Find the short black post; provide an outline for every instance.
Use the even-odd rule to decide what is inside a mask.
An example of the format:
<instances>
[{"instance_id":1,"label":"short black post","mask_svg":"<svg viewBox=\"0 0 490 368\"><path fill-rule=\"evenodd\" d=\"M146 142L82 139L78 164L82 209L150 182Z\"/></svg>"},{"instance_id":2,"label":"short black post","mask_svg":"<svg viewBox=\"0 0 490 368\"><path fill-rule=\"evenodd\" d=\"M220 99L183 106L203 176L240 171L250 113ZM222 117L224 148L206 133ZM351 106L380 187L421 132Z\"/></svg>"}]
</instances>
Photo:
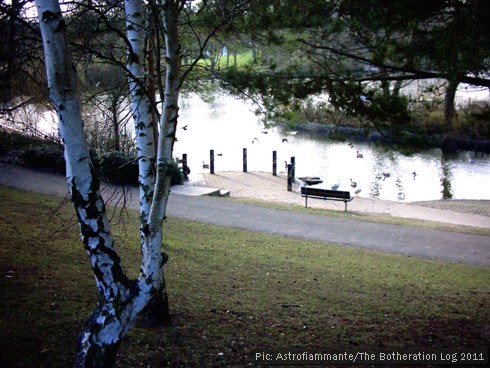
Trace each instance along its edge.
<instances>
[{"instance_id":1,"label":"short black post","mask_svg":"<svg viewBox=\"0 0 490 368\"><path fill-rule=\"evenodd\" d=\"M243 148L243 172L247 172L247 148Z\"/></svg>"},{"instance_id":2,"label":"short black post","mask_svg":"<svg viewBox=\"0 0 490 368\"><path fill-rule=\"evenodd\" d=\"M210 150L210 174L215 174L214 167L214 150Z\"/></svg>"},{"instance_id":3,"label":"short black post","mask_svg":"<svg viewBox=\"0 0 490 368\"><path fill-rule=\"evenodd\" d=\"M187 154L182 154L182 171L184 175L185 180L188 180L188 175L190 174L190 170L187 165Z\"/></svg>"},{"instance_id":4,"label":"short black post","mask_svg":"<svg viewBox=\"0 0 490 368\"><path fill-rule=\"evenodd\" d=\"M292 176L293 166L292 164L288 164L287 167L288 176L287 177L287 189L288 191L292 191L292 182L293 184Z\"/></svg>"},{"instance_id":5,"label":"short black post","mask_svg":"<svg viewBox=\"0 0 490 368\"><path fill-rule=\"evenodd\" d=\"M273 161L272 166L272 172L273 176L277 176L277 151L273 151L272 154L273 154L272 161Z\"/></svg>"},{"instance_id":6,"label":"short black post","mask_svg":"<svg viewBox=\"0 0 490 368\"><path fill-rule=\"evenodd\" d=\"M292 171L291 176L292 179L291 180L293 183L295 180L295 158L293 155L291 158Z\"/></svg>"}]
</instances>

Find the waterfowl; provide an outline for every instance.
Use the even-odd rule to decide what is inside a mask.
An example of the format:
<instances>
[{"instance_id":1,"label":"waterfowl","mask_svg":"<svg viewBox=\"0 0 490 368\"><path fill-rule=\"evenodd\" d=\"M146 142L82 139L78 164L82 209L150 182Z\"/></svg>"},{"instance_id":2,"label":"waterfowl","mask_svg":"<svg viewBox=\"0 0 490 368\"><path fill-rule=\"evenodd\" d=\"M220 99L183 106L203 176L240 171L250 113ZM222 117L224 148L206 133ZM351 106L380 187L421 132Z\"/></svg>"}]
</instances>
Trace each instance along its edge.
<instances>
[{"instance_id":1,"label":"waterfowl","mask_svg":"<svg viewBox=\"0 0 490 368\"><path fill-rule=\"evenodd\" d=\"M350 182L351 187L356 188L357 186L357 182L353 181L351 177L350 181L351 183Z\"/></svg>"},{"instance_id":2,"label":"waterfowl","mask_svg":"<svg viewBox=\"0 0 490 368\"><path fill-rule=\"evenodd\" d=\"M209 169L209 164L206 164L203 160L202 168L203 166L203 169Z\"/></svg>"},{"instance_id":3,"label":"waterfowl","mask_svg":"<svg viewBox=\"0 0 490 368\"><path fill-rule=\"evenodd\" d=\"M357 158L363 158L363 154L358 151L357 152Z\"/></svg>"}]
</instances>

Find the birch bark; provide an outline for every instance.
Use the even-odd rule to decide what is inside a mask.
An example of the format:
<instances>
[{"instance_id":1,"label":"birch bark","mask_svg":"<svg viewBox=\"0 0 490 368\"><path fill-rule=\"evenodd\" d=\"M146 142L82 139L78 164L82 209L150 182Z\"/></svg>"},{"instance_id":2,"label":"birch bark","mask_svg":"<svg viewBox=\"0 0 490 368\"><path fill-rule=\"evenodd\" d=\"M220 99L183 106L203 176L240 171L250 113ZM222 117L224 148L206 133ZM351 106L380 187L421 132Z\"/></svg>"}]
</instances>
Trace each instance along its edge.
<instances>
[{"instance_id":1,"label":"birch bark","mask_svg":"<svg viewBox=\"0 0 490 368\"><path fill-rule=\"evenodd\" d=\"M180 69L181 64L180 45L178 34L178 16L180 1L170 0L160 0L159 4L161 9L161 19L164 30L166 67L163 109L159 124L160 124L159 148L157 156L157 176L152 209L151 209L149 222L150 228L156 228L161 221L165 218L171 178L172 168L172 155L175 138L179 107L178 107L180 84L181 86Z\"/></svg>"},{"instance_id":2,"label":"birch bark","mask_svg":"<svg viewBox=\"0 0 490 368\"><path fill-rule=\"evenodd\" d=\"M128 59L127 66L129 73L129 84L131 99L131 106L135 129L137 155L139 167L140 211L140 221L143 227L147 224L152 199L155 180L155 173L154 169L155 153L152 110L151 102L147 93L148 89L148 84L144 62L145 58L145 39L146 33L145 24L145 12L144 5L142 0L126 0L125 5L127 34L130 47L128 51Z\"/></svg>"},{"instance_id":3,"label":"birch bark","mask_svg":"<svg viewBox=\"0 0 490 368\"><path fill-rule=\"evenodd\" d=\"M82 241L89 256L99 295L98 303L93 313L83 326L74 367L109 367L113 365L118 347L121 340L133 325L137 315L148 302L155 290L160 284L156 284L143 273L138 280L130 281L125 274L121 261L115 249L114 241L106 214L105 204L100 193L98 180L93 168L83 130L83 122L81 117L77 75L72 62L66 39L65 23L63 19L58 0L36 0L45 56L45 63L50 97L57 111L59 132L63 142L66 165L67 179L80 226Z\"/></svg>"},{"instance_id":4,"label":"birch bark","mask_svg":"<svg viewBox=\"0 0 490 368\"><path fill-rule=\"evenodd\" d=\"M146 324L155 325L163 325L170 320L163 270L164 257L161 250L163 239L162 225L163 217L152 226L149 225L149 218L155 196L155 181L158 175L155 166L156 155L155 151L154 124L152 105L149 95L148 70L144 70L145 48L147 32L145 26L145 7L142 0L125 0L127 33L130 46L128 57L129 80L132 104L132 109L136 135L136 144L138 153L140 197L140 233L142 256L142 277L150 279L155 286L154 292L151 300L145 309L141 320Z\"/></svg>"}]
</instances>

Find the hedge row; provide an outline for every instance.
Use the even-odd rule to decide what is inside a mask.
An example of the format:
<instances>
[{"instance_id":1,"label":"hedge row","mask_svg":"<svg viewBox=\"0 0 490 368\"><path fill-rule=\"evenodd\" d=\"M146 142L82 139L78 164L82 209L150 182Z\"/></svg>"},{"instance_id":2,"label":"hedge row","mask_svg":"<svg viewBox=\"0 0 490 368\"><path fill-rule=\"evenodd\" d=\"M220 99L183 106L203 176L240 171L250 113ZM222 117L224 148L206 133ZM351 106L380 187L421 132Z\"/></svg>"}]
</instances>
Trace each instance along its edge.
<instances>
[{"instance_id":1,"label":"hedge row","mask_svg":"<svg viewBox=\"0 0 490 368\"><path fill-rule=\"evenodd\" d=\"M138 177L139 173L137 160L135 156L127 155L120 152L110 152L99 155L91 152L92 161L97 172L100 178L113 184L138 185ZM65 175L65 164L63 150L60 146L51 144L44 144L42 145L29 147L22 152L19 157L24 165L33 169L47 171ZM177 167L177 163L173 163L171 168L172 176L172 185L177 184L182 184L184 181L184 175L181 169Z\"/></svg>"}]
</instances>

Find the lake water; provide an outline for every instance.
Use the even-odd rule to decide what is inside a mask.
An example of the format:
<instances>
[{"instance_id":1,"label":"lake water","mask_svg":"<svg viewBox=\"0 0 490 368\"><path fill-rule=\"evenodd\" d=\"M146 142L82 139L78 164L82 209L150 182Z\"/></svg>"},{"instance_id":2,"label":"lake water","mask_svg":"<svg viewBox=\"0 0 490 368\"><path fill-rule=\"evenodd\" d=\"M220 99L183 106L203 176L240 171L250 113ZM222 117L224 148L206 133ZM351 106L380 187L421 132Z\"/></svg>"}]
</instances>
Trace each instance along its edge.
<instances>
[{"instance_id":1,"label":"lake water","mask_svg":"<svg viewBox=\"0 0 490 368\"><path fill-rule=\"evenodd\" d=\"M444 188L451 193L453 199L490 199L490 155L461 152L449 155L435 149L408 156L392 150L388 151L373 144L325 141L315 140L292 132L284 133L277 128L265 129L254 112L253 106L229 96L219 95L210 103L205 102L195 95L182 98L177 139L174 149L176 158L186 152L191 170L190 180L196 182L202 179L202 173L210 171L203 168L203 163L209 164L211 148L215 153L215 171L241 171L243 148L247 148L248 171L272 172L272 151L277 151L278 173L286 174L285 164L294 156L296 161L296 177L307 176L318 176L324 181L320 186L328 188L335 184L339 184L339 190L348 190L352 192L361 188L359 196L401 201L442 200ZM351 186L351 180L357 183L356 189ZM357 151L362 154L362 158L357 157Z\"/></svg>"}]
</instances>

